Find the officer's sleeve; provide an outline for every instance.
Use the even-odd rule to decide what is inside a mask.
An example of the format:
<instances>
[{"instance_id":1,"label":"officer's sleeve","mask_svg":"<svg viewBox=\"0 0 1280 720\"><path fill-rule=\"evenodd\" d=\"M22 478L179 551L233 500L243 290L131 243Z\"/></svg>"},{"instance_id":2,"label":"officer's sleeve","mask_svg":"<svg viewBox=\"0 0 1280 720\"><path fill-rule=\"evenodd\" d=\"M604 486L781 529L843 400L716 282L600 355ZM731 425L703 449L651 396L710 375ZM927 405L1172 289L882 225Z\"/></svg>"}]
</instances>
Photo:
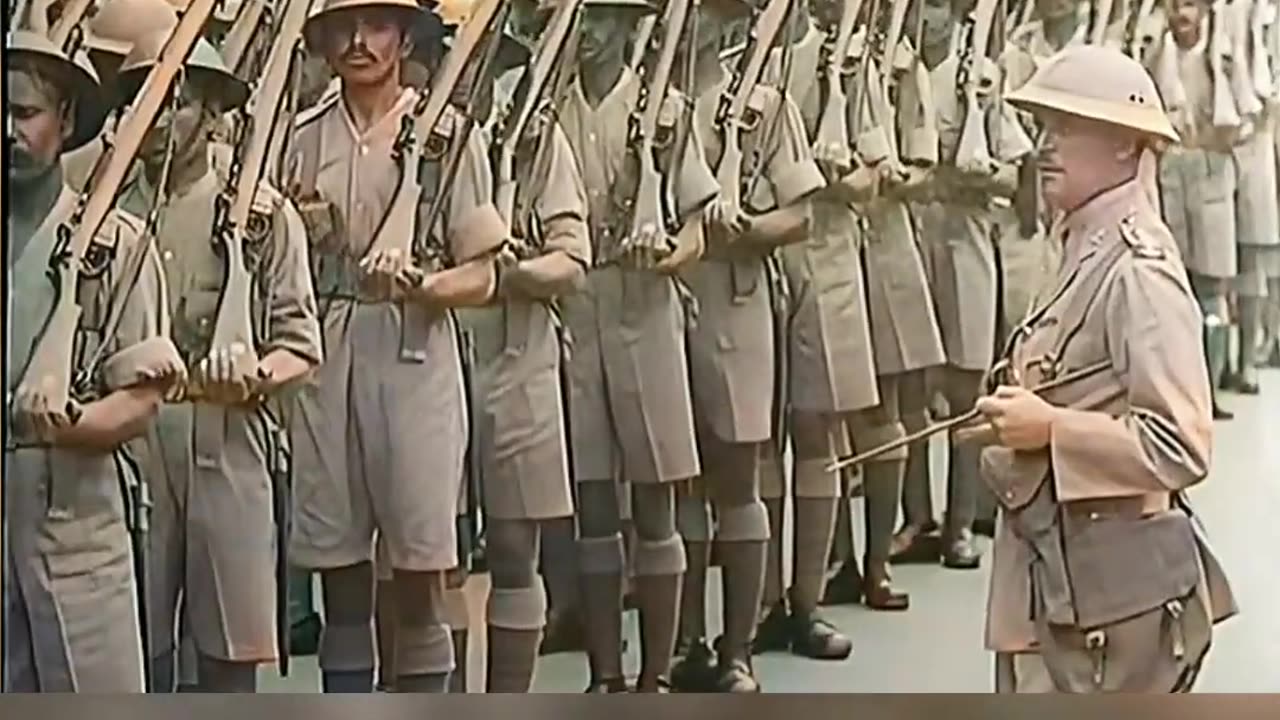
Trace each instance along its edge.
<instances>
[{"instance_id":1,"label":"officer's sleeve","mask_svg":"<svg viewBox=\"0 0 1280 720\"><path fill-rule=\"evenodd\" d=\"M103 226L106 232L119 233L118 253L112 269L110 282L101 287L102 307L110 307L119 314L119 320L111 337L102 339L106 346L99 378L103 387L109 391L120 390L150 381L176 379L183 371L183 364L176 347L170 339L170 320L164 272L154 242L140 232L140 222L136 227L114 216ZM135 277L129 260L137 257L135 253L143 253Z\"/></svg>"},{"instance_id":2,"label":"officer's sleeve","mask_svg":"<svg viewBox=\"0 0 1280 720\"><path fill-rule=\"evenodd\" d=\"M587 211L585 190L572 149L561 127L554 123L544 150L543 173L537 186L540 190L536 200L536 212L543 225L545 246L548 252L560 250L586 266L591 264L591 250L586 222Z\"/></svg>"},{"instance_id":3,"label":"officer's sleeve","mask_svg":"<svg viewBox=\"0 0 1280 720\"><path fill-rule=\"evenodd\" d=\"M271 246L267 271L270 283L270 292L268 314L268 334L264 349L266 353L283 348L317 366L323 359L321 331L310 269L306 229L302 219L292 202L281 197L273 216Z\"/></svg>"},{"instance_id":4,"label":"officer's sleeve","mask_svg":"<svg viewBox=\"0 0 1280 720\"><path fill-rule=\"evenodd\" d=\"M450 192L446 228L446 243L454 261L459 264L478 258L496 250L507 240L509 228L493 203L493 181L484 134L474 128L469 135L453 184L446 189Z\"/></svg>"},{"instance_id":5,"label":"officer's sleeve","mask_svg":"<svg viewBox=\"0 0 1280 720\"><path fill-rule=\"evenodd\" d=\"M776 120L778 126L765 152L768 159L765 173L771 187L776 207L782 207L792 204L824 186L826 182L814 159L803 121L798 108L787 93L780 93L776 110L780 115ZM760 132L768 132L767 119L762 123Z\"/></svg>"},{"instance_id":6,"label":"officer's sleeve","mask_svg":"<svg viewBox=\"0 0 1280 720\"><path fill-rule=\"evenodd\" d=\"M1204 358L1201 349L1201 317L1181 275L1181 266L1164 258L1124 258L1105 294L1106 339L1112 364L1125 386L1129 410L1116 417L1104 413L1061 408L1052 424L1050 449L1059 501L1066 501L1182 490L1204 479L1208 471L1211 447L1211 403Z\"/></svg>"}]
</instances>

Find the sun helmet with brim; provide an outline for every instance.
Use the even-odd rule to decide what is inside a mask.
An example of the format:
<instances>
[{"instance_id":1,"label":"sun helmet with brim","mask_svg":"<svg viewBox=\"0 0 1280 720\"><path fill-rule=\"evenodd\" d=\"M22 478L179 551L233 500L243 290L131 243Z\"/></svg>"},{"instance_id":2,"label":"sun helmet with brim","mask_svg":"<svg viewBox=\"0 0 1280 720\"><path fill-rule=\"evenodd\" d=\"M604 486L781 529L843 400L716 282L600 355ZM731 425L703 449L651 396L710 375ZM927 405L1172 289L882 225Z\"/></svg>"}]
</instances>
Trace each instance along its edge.
<instances>
[{"instance_id":1,"label":"sun helmet with brim","mask_svg":"<svg viewBox=\"0 0 1280 720\"><path fill-rule=\"evenodd\" d=\"M221 55L208 40L201 38L195 45L185 65L185 70L207 81L213 97L208 98L216 103L219 113L239 108L247 102L250 91L248 85L237 77L227 66ZM142 86L149 71L154 67L167 39L167 33L149 35L137 42L121 66L120 83L126 97L132 97Z\"/></svg>"},{"instance_id":2,"label":"sun helmet with brim","mask_svg":"<svg viewBox=\"0 0 1280 720\"><path fill-rule=\"evenodd\" d=\"M36 72L49 72L51 80L73 101L75 110L72 131L62 147L64 153L80 147L91 141L99 134L111 108L104 98L98 77L85 53L81 52L70 58L44 34L27 30L13 30L8 33L4 50L6 67L11 70L14 64L25 57L39 63Z\"/></svg>"},{"instance_id":3,"label":"sun helmet with brim","mask_svg":"<svg viewBox=\"0 0 1280 720\"><path fill-rule=\"evenodd\" d=\"M178 23L178 14L168 0L109 0L100 6L97 12L85 25L84 42L86 48L124 58L138 40L154 33L172 29Z\"/></svg>"},{"instance_id":4,"label":"sun helmet with brim","mask_svg":"<svg viewBox=\"0 0 1280 720\"><path fill-rule=\"evenodd\" d=\"M1006 94L1006 100L1015 107L1035 114L1054 111L1089 119L1126 129L1162 142L1175 144L1179 142L1179 136L1166 113L1155 84L1145 68L1135 60L1115 49L1096 45L1078 45L1069 48L1048 59L1022 87Z\"/></svg>"},{"instance_id":5,"label":"sun helmet with brim","mask_svg":"<svg viewBox=\"0 0 1280 720\"><path fill-rule=\"evenodd\" d=\"M441 36L439 18L429 10L437 3L431 0L420 3L415 0L320 0L312 9L303 30L304 38L308 48L313 51L317 49L316 38L317 28L323 25L324 19L342 11L362 9L385 9L402 15L402 27L406 28L408 35L418 41L423 41Z\"/></svg>"}]
</instances>

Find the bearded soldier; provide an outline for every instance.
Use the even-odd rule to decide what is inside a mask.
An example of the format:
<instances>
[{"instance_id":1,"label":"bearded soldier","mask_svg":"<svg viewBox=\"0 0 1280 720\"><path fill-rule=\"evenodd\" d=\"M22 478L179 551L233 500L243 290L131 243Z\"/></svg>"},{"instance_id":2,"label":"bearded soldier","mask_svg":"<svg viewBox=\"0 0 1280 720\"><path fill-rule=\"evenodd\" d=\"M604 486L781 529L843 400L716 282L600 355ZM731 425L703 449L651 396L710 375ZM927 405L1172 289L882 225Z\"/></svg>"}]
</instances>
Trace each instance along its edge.
<instances>
[{"instance_id":1,"label":"bearded soldier","mask_svg":"<svg viewBox=\"0 0 1280 720\"><path fill-rule=\"evenodd\" d=\"M943 389L951 414L969 411L980 393L982 377L991 364L997 340L1000 280L998 273L999 199L1011 200L1018 183L1018 164L1032 151L1031 142L1008 106L990 94L998 84L1000 71L982 48L972 48L965 74L980 87L969 99L984 106L971 116L958 98L967 89L959 84L962 48L953 42L950 52L929 69L938 110L941 164L936 168L929 189L931 201L922 204L918 217L930 261L931 283L948 357ZM977 449L951 440L948 466L947 503L942 540L942 563L950 568L976 569L979 558L970 533L977 509L979 482ZM986 147L964 147L960 136L969 117L985 125ZM907 503L908 529L931 520L931 513L911 502ZM908 493L906 498L918 502L924 493Z\"/></svg>"},{"instance_id":2,"label":"bearded soldier","mask_svg":"<svg viewBox=\"0 0 1280 720\"><path fill-rule=\"evenodd\" d=\"M795 460L792 471L793 525L793 581L787 596L768 597L770 588L781 588L784 489L780 476L766 471L762 489L772 532L765 602L773 605L757 632L756 651L780 648L818 659L843 659L852 650L850 641L816 613L824 591L826 565L832 541L841 489L840 476L826 468L842 449L846 421L859 443L870 442L878 427L875 415L879 400L860 243L859 218L849 201L868 201L876 190L878 172L864 165L845 178L831 177L827 190L812 199L813 228L805 242L785 247L781 253L791 297L790 328L788 339L791 437ZM824 92L818 78L825 70L824 35L818 23L834 26L840 21L841 4L818 2L796 5L789 33L793 46L785 89L796 100L809 139L822 142L818 129L824 108ZM839 138L842 145L853 144L854 138Z\"/></svg>"},{"instance_id":3,"label":"bearded soldier","mask_svg":"<svg viewBox=\"0 0 1280 720\"><path fill-rule=\"evenodd\" d=\"M175 618L179 597L197 653L198 689L207 692L254 692L258 664L276 659L276 581L273 564L277 532L273 515L273 467L280 442L278 419L261 403L320 364L321 348L304 228L294 207L266 185L259 186L254 212L257 224L246 236L245 257L253 282L250 307L259 362L232 370L233 354L250 349L216 346L213 333L228 290L217 206L229 183L211 165L211 131L223 115L245 103L249 88L232 74L211 44L201 39L191 54L176 108L162 118L144 141L141 173L122 199L125 209L147 216L156 197L162 198L156 232L168 283L174 342L193 371L188 402L166 405L145 444L146 465L157 507L151 546L153 597L151 601L154 685L162 691L173 690ZM158 41L140 41L122 69L122 85L138 87L162 46Z\"/></svg>"},{"instance_id":4,"label":"bearded soldier","mask_svg":"<svg viewBox=\"0 0 1280 720\"><path fill-rule=\"evenodd\" d=\"M8 198L11 202L5 233L13 302L6 375L12 428L5 454L6 571L4 583L6 690L22 692L142 692L143 678L138 609L120 472L132 472L120 453L122 444L144 432L167 390L185 374L181 361L167 335L168 319L161 265L138 220L117 211L109 215L82 259L74 298L59 297L47 274L58 251L59 226L73 219L78 198L63 182L62 152L82 146L98 134L107 111L95 74L82 56L74 62L42 35L16 30L5 39ZM29 385L24 373L40 371L45 335L56 330L56 323L44 324L57 305L69 303L79 311L71 357L57 359L61 372L85 373L85 394L74 407L51 405L43 385Z\"/></svg>"},{"instance_id":5,"label":"bearded soldier","mask_svg":"<svg viewBox=\"0 0 1280 720\"><path fill-rule=\"evenodd\" d=\"M1149 202L1149 178L1141 177L1142 156L1178 139L1150 77L1139 63L1110 48L1080 45L1053 57L1009 101L1044 122L1045 136L1038 162L1045 201L1064 218L1054 232L1065 244L1064 262L1053 291L1027 319L1011 341L1001 385L977 403L996 444L983 452L983 475L1006 512L996 538L986 641L997 654L997 690L1025 690L1038 665L1061 692L1183 692L1191 690L1209 648L1213 621L1233 612L1229 590L1192 524L1182 492L1207 475L1211 441L1211 406L1200 342L1200 317L1173 239ZM1030 388L1057 380L1057 385L1038 394Z\"/></svg>"},{"instance_id":6,"label":"bearded soldier","mask_svg":"<svg viewBox=\"0 0 1280 720\"><path fill-rule=\"evenodd\" d=\"M402 64L412 49L411 29L429 18L412 0L326 0L306 23L305 35L310 51L322 54L339 77L340 87L300 118L292 152L293 191L309 230L314 282L324 336L325 365L299 393L290 422L295 454L295 516L290 551L296 565L321 571L325 625L320 651L323 687L330 692L370 692L373 672L373 542L375 532L384 545L396 597L396 689L405 692L444 692L455 661L443 614L444 575L458 563L455 523L468 430L457 339L450 308L489 304L496 288L493 255L507 234L494 207L485 150L478 134L461 135L466 127L457 111L446 108L430 137L415 138L428 149L421 167L400 168L397 157L414 158L408 149L395 149L402 124L417 104L418 93L402 84ZM411 214L414 202L428 219L430 206L444 209L434 226L386 228L392 247L376 245L390 206ZM453 179L446 178L437 139L461 153ZM406 195L405 172L422 177L420 199Z\"/></svg>"},{"instance_id":7,"label":"bearded soldier","mask_svg":"<svg viewBox=\"0 0 1280 720\"><path fill-rule=\"evenodd\" d=\"M657 262L629 256L625 247L640 173L628 142L628 118L637 110L643 81L627 64L630 37L639 19L656 9L642 0L587 0L581 22L576 77L558 100L558 116L578 161L587 196L593 263L583 290L563 300L565 318L574 343L569 362L572 464L576 482L582 605L591 671L589 692L625 692L621 663L621 626L624 555L618 479L629 480L637 541L633 556L634 586L641 617L642 667L636 690L654 692L665 688L674 645L681 578L687 565L684 544L676 529L675 483L694 477L700 470L693 426L685 345L685 316L673 274L701 252L700 210L716 193L714 178L685 167L667 170L675 181L676 216L666 223L673 229L675 249ZM696 131L682 162L701 153Z\"/></svg>"},{"instance_id":8,"label":"bearded soldier","mask_svg":"<svg viewBox=\"0 0 1280 720\"><path fill-rule=\"evenodd\" d=\"M751 667L750 648L763 590L763 571L770 532L768 514L760 496L761 472L773 431L774 336L771 280L766 271L766 259L776 247L805 240L810 228L809 196L826 184L813 159L798 110L786 92L764 85L754 85L748 107L759 119L739 137L743 158L759 157L759 167L746 163L740 168L744 188L724 188L706 214L708 257L684 273L699 303L699 321L690 331L689 356L699 445L704 461L701 484L715 511L715 533L724 587L724 634L718 642L716 666L711 667L708 649L697 639L682 662L683 689L728 692L759 692ZM717 111L734 75L719 55L735 21L753 9L746 0L707 0L700 8L693 72L694 120L706 142L707 164L719 166L725 147ZM736 118L723 119L725 133L739 133ZM685 591L700 600L705 588L692 586L692 575ZM701 602L685 603L684 612L706 613ZM742 193L741 206L727 198Z\"/></svg>"},{"instance_id":9,"label":"bearded soldier","mask_svg":"<svg viewBox=\"0 0 1280 720\"><path fill-rule=\"evenodd\" d=\"M1236 238L1238 227L1236 162L1231 152L1239 129L1236 124L1225 125L1215 121L1214 86L1223 79L1211 73L1210 57L1215 44L1210 43L1208 25L1208 4L1202 0L1170 0L1168 20L1172 50L1177 55L1178 79L1185 94L1185 111L1176 115L1181 143L1164 154L1160 169L1160 187L1164 218L1177 243L1205 319L1204 340L1211 390L1215 392L1226 366L1229 323L1228 293L1239 268ZM1215 415L1221 419L1230 417L1215 404Z\"/></svg>"}]
</instances>

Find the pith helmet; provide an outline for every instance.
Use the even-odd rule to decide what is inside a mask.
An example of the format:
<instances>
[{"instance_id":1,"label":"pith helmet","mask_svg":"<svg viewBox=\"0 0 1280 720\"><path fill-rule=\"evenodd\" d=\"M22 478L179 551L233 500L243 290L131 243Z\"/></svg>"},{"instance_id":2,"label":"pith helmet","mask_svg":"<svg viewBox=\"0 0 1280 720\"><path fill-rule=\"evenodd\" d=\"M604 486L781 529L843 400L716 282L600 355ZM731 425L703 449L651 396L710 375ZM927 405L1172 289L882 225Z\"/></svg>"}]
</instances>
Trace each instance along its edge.
<instances>
[{"instance_id":1,"label":"pith helmet","mask_svg":"<svg viewBox=\"0 0 1280 720\"><path fill-rule=\"evenodd\" d=\"M97 75L83 52L71 59L44 34L26 30L14 30L9 33L5 45L5 62L7 66L24 57L35 59L52 70L54 75L51 79L74 101L75 114L72 131L62 148L66 152L82 146L98 136L110 108L103 96Z\"/></svg>"},{"instance_id":2,"label":"pith helmet","mask_svg":"<svg viewBox=\"0 0 1280 720\"><path fill-rule=\"evenodd\" d=\"M219 110L223 112L242 106L248 100L249 90L247 84L239 79L227 66L220 53L206 40L202 38L195 45L186 63L186 69L196 75L201 75L211 80L214 91L214 99L219 105ZM125 60L120 71L122 85L135 91L140 88L147 74L155 64L168 37L166 33L153 34L137 42Z\"/></svg>"},{"instance_id":3,"label":"pith helmet","mask_svg":"<svg viewBox=\"0 0 1280 720\"><path fill-rule=\"evenodd\" d=\"M318 4L314 5L304 27L304 36L309 47L315 47L314 33L317 21L340 11L359 8L385 8L404 15L404 25L415 39L430 36L438 25L433 15L425 10L437 4L432 0L424 0L420 3L416 0L321 0Z\"/></svg>"},{"instance_id":4,"label":"pith helmet","mask_svg":"<svg viewBox=\"0 0 1280 720\"><path fill-rule=\"evenodd\" d=\"M1110 124L1175 143L1180 139L1166 114L1154 82L1141 64L1116 49L1095 45L1079 45L1068 48L1048 60L1023 87L1008 94L1006 98L1013 106L1032 112L1054 110Z\"/></svg>"},{"instance_id":5,"label":"pith helmet","mask_svg":"<svg viewBox=\"0 0 1280 720\"><path fill-rule=\"evenodd\" d=\"M127 56L133 45L140 39L155 33L172 30L178 19L176 11L167 0L106 0L87 24L85 35L85 46L91 50L108 53L122 57Z\"/></svg>"}]
</instances>

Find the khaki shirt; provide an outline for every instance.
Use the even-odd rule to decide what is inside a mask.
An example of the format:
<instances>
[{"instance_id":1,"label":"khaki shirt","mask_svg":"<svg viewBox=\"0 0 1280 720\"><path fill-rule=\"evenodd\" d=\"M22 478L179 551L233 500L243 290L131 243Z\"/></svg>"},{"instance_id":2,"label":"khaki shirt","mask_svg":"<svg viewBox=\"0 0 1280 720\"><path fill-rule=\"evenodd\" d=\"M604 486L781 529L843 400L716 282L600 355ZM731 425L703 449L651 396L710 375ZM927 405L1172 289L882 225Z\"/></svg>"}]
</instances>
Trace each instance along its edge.
<instances>
[{"instance_id":1,"label":"khaki shirt","mask_svg":"<svg viewBox=\"0 0 1280 720\"><path fill-rule=\"evenodd\" d=\"M1154 511L1169 508L1169 494L1203 481L1210 465L1211 430L1210 394L1201 343L1201 316L1170 233L1150 206L1141 182L1134 180L1100 195L1064 219L1066 255L1054 289L1016 334L1010 358L1021 385L1027 388L1043 382L1046 357L1056 357L1058 375L1109 361L1110 369L1042 394L1057 410L1047 448L1025 453L994 446L982 451L982 475L1008 513L1023 509L1047 481L1058 504L1126 498ZM1030 612L1033 550L1003 522L995 540L987 622L987 645L992 650L1011 652L1031 649L1034 633Z\"/></svg>"},{"instance_id":2,"label":"khaki shirt","mask_svg":"<svg viewBox=\"0 0 1280 720\"><path fill-rule=\"evenodd\" d=\"M586 194L594 257L597 263L605 262L614 255L629 229L630 217L638 182L636 162L628 144L629 119L637 107L643 86L641 79L629 69L624 69L615 87L594 107L588 100L579 82L571 83L559 104L558 117L577 159ZM699 210L719 192L716 181L696 159L702 151L704 136L701 126L695 126L689 136L690 146L680 166L674 188L676 211L683 221Z\"/></svg>"}]
</instances>

